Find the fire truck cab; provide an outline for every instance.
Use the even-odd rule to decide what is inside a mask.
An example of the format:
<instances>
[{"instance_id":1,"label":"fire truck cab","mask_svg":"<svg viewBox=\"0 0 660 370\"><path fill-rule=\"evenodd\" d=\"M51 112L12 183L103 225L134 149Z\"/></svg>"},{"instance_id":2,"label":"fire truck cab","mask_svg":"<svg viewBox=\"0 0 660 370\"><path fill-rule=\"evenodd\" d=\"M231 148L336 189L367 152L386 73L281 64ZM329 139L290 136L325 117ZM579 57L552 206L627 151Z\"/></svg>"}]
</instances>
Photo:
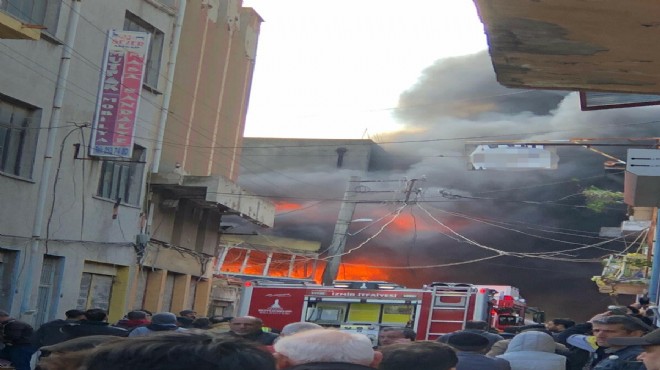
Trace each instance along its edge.
<instances>
[{"instance_id":1,"label":"fire truck cab","mask_svg":"<svg viewBox=\"0 0 660 370\"><path fill-rule=\"evenodd\" d=\"M250 281L245 284L239 307L239 316L249 315L261 318L266 326L279 330L288 323L300 321L313 322L326 327L334 327L344 330L366 334L376 344L379 331L384 327L409 327L416 331L418 340L433 340L444 334L463 329L467 320L487 321L494 326L507 326L509 322L507 314L510 311L501 311L496 298L497 290L470 284L450 283L433 283L418 289L410 289L391 283L379 281L338 281L332 286L324 286L303 282L295 284L289 283L275 283L259 281ZM493 322L494 312L498 312L497 322Z\"/></svg>"}]
</instances>

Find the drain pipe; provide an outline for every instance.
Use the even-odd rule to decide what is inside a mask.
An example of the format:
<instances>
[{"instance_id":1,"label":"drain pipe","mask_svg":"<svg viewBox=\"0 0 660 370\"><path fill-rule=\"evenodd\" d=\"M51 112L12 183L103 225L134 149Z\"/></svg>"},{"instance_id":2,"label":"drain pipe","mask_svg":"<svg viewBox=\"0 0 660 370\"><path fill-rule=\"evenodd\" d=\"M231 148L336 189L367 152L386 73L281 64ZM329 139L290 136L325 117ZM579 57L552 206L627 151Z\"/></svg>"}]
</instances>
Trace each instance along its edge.
<instances>
[{"instance_id":1,"label":"drain pipe","mask_svg":"<svg viewBox=\"0 0 660 370\"><path fill-rule=\"evenodd\" d=\"M39 184L35 214L33 222L32 233L29 252L23 278L23 290L19 315L21 319L36 313L32 299L35 286L34 276L39 274L40 253L40 247L43 221L47 199L50 187L50 178L56 139L60 123L61 111L68 79L71 57L76 36L81 6L81 0L72 0L67 28L65 36L53 101L52 109L48 127L47 140Z\"/></svg>"},{"instance_id":2,"label":"drain pipe","mask_svg":"<svg viewBox=\"0 0 660 370\"><path fill-rule=\"evenodd\" d=\"M173 30L172 45L170 49L168 61L168 68L166 85L163 94L163 99L159 124L157 140L155 144L154 152L154 156L151 168L151 174L158 173L159 169L162 152L164 135L167 121L175 71L176 62L180 41L181 34L187 0L179 0L179 5Z\"/></svg>"},{"instance_id":3,"label":"drain pipe","mask_svg":"<svg viewBox=\"0 0 660 370\"><path fill-rule=\"evenodd\" d=\"M167 122L175 72L176 60L178 53L183 22L184 22L185 10L187 4L187 0L179 0L179 5L173 29L173 33L170 50L168 58L168 67L165 88L163 92L163 99L159 121L157 137L153 153L153 158L151 167L150 176L159 172L160 162L162 153L164 136ZM143 232L150 233L151 225L153 221L154 209L154 203L150 201L151 197L151 191L149 191L146 228Z\"/></svg>"}]
</instances>

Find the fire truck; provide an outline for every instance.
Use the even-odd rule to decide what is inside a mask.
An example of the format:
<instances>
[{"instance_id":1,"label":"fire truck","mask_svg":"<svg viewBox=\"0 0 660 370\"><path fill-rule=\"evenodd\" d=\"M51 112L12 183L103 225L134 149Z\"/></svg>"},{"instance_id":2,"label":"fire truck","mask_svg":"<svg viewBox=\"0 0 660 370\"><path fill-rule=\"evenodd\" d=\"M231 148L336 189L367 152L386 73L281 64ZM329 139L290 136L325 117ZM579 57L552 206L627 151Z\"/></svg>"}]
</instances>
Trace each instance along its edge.
<instances>
[{"instance_id":1,"label":"fire truck","mask_svg":"<svg viewBox=\"0 0 660 370\"><path fill-rule=\"evenodd\" d=\"M376 344L379 329L386 327L409 327L416 331L418 340L433 340L444 334L463 329L467 320L485 321L497 329L524 324L526 305L525 300L521 298L517 288L510 286L485 286L456 283L431 283L419 289L410 289L391 283L379 281L336 281L333 286L323 286L310 282L290 283L276 283L264 281L247 281L244 285L238 312L241 317L247 315L261 318L266 326L278 330L288 323L301 321L312 322L328 327L366 334Z\"/></svg>"}]
</instances>

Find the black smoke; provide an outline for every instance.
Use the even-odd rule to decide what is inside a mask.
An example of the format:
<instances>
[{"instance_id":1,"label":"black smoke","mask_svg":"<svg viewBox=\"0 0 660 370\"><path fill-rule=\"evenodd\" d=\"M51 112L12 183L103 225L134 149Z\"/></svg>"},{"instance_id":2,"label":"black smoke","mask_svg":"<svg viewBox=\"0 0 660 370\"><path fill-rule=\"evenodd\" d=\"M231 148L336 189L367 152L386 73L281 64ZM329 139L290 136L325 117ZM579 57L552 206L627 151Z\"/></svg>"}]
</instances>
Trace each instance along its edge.
<instances>
[{"instance_id":1,"label":"black smoke","mask_svg":"<svg viewBox=\"0 0 660 370\"><path fill-rule=\"evenodd\" d=\"M579 138L645 137L653 135L658 108L653 107L581 112L576 92L510 89L497 84L487 52L438 61L423 71L416 84L401 94L399 105L393 114L404 127L400 131L379 137L380 145L395 158L387 170L370 172L368 178L381 180L418 179L415 192L406 194L405 182L370 183L362 199L383 202L361 203L354 218L378 218L399 209L403 198L408 195L411 202L399 215L406 218L406 225L392 224L367 244L361 246L368 236L376 233L388 218L347 239L347 250L356 249L344 257L344 262L389 267L387 279L413 288L435 281L518 286L530 304L545 309L550 317L562 316L584 321L612 302L612 298L598 292L590 277L600 274L602 266L595 261L607 254L622 250L629 245L620 241L598 244L606 240L597 235L601 227L616 227L627 218L625 204L612 205L605 212L597 213L586 208L582 191L590 186L623 191L622 171L606 171L603 166L604 157L580 147L562 147L558 149L559 167L555 170L499 171L469 171L465 147L467 141L553 140ZM348 176L359 173L348 171L276 171L269 173L257 170L244 160L241 184L255 193L301 204L302 210L280 213L273 229L259 231L274 235L320 241L325 248L329 245ZM625 160L625 148L610 147L605 151ZM629 304L634 298L630 296L619 296L620 303ZM449 265L480 259L484 260L467 264ZM498 254L492 250L504 251L503 255L487 259ZM372 193L389 190L395 193Z\"/></svg>"}]
</instances>

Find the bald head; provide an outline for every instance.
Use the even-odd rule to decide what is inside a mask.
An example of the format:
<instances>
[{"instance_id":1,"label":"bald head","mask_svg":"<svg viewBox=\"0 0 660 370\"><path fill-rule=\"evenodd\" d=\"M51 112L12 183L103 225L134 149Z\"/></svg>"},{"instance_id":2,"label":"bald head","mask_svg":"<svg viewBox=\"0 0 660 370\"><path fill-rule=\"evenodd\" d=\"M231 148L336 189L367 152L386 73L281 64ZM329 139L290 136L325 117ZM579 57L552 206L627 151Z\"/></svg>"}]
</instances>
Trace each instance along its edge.
<instances>
[{"instance_id":1,"label":"bald head","mask_svg":"<svg viewBox=\"0 0 660 370\"><path fill-rule=\"evenodd\" d=\"M241 336L246 336L260 332L262 329L263 324L262 320L256 317L250 316L234 317L229 323L230 330L235 334Z\"/></svg>"}]
</instances>

